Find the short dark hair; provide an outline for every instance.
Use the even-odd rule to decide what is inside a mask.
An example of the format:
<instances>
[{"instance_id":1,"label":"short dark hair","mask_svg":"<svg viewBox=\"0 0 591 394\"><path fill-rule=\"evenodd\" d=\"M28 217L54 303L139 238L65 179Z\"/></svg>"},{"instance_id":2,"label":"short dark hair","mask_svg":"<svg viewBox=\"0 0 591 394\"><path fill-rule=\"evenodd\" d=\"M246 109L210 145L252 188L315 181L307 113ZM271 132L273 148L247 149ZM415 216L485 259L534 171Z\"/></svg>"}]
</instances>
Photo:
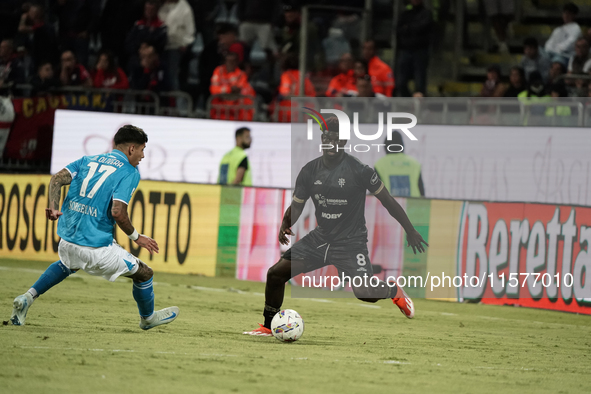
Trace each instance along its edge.
<instances>
[{"instance_id":1,"label":"short dark hair","mask_svg":"<svg viewBox=\"0 0 591 394\"><path fill-rule=\"evenodd\" d=\"M242 128L238 128L235 133L235 138L237 138L241 136L246 132L250 132L251 130L247 127L240 127Z\"/></svg>"},{"instance_id":2,"label":"short dark hair","mask_svg":"<svg viewBox=\"0 0 591 394\"><path fill-rule=\"evenodd\" d=\"M339 122L337 117L333 115L331 115L325 119L326 121L326 130L323 126L323 132L334 132L338 133L339 131Z\"/></svg>"},{"instance_id":3,"label":"short dark hair","mask_svg":"<svg viewBox=\"0 0 591 394\"><path fill-rule=\"evenodd\" d=\"M134 143L140 145L144 144L148 142L148 137L144 130L138 127L129 124L121 127L117 132L114 137L114 142L116 146L121 144Z\"/></svg>"},{"instance_id":4,"label":"short dark hair","mask_svg":"<svg viewBox=\"0 0 591 394\"><path fill-rule=\"evenodd\" d=\"M523 42L523 46L526 47L533 47L538 48L539 46L539 44L536 38L534 37L527 37Z\"/></svg>"},{"instance_id":5,"label":"short dark hair","mask_svg":"<svg viewBox=\"0 0 591 394\"><path fill-rule=\"evenodd\" d=\"M575 15L577 15L579 12L579 7L575 4L571 2L564 5L563 10L563 12L569 12Z\"/></svg>"},{"instance_id":6,"label":"short dark hair","mask_svg":"<svg viewBox=\"0 0 591 394\"><path fill-rule=\"evenodd\" d=\"M364 67L365 73L368 73L369 65L368 67L368 62L363 59L357 59L353 62L355 63L359 63Z\"/></svg>"}]
</instances>

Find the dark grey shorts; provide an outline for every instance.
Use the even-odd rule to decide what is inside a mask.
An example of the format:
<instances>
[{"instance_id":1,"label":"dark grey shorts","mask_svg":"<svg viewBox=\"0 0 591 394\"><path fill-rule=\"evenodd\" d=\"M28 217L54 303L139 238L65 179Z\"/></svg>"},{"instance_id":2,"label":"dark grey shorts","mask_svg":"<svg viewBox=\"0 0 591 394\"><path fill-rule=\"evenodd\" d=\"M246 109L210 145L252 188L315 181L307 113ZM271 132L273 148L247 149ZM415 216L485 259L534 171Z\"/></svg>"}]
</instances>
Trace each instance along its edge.
<instances>
[{"instance_id":1,"label":"dark grey shorts","mask_svg":"<svg viewBox=\"0 0 591 394\"><path fill-rule=\"evenodd\" d=\"M351 277L367 275L369 277L373 276L372 266L369 257L366 243L354 242L349 243L341 241L332 243L325 240L312 231L294 244L293 246L284 253L283 258L287 260L296 260L303 261L309 272L323 267L329 265L333 265L338 269Z\"/></svg>"}]
</instances>

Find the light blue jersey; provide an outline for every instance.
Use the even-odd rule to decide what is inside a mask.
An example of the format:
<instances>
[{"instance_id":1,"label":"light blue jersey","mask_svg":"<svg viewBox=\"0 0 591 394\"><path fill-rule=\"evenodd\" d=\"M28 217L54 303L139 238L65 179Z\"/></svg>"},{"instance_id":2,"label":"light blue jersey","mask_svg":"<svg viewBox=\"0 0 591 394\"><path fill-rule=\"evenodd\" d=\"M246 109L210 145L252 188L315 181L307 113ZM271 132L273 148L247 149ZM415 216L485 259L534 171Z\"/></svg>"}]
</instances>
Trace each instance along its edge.
<instances>
[{"instance_id":1,"label":"light blue jersey","mask_svg":"<svg viewBox=\"0 0 591 394\"><path fill-rule=\"evenodd\" d=\"M67 195L62 206L63 215L58 220L58 235L66 241L82 246L101 247L112 244L115 221L111 214L112 200L118 200L128 204L140 180L140 175L138 170L130 164L126 156L120 151L115 149L112 152L94 156L85 156L65 167L72 174L72 181Z\"/></svg>"}]
</instances>

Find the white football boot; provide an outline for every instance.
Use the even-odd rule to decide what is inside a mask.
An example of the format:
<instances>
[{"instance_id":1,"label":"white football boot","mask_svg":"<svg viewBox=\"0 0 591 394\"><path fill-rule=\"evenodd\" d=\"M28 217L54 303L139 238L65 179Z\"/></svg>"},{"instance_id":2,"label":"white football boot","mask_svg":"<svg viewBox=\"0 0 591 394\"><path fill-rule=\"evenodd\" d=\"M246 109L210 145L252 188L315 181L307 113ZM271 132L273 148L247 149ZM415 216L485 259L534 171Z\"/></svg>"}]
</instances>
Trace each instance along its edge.
<instances>
[{"instance_id":1,"label":"white football boot","mask_svg":"<svg viewBox=\"0 0 591 394\"><path fill-rule=\"evenodd\" d=\"M157 311L155 311L151 317L146 319L146 318L141 317L139 327L144 330L148 330L157 326L170 323L176 319L180 311L178 307L174 306Z\"/></svg>"},{"instance_id":2,"label":"white football boot","mask_svg":"<svg viewBox=\"0 0 591 394\"><path fill-rule=\"evenodd\" d=\"M20 295L14 299L13 304L13 309L10 321L12 325L16 325L21 326L25 325L25 321L28 310L34 301L33 297L28 291L22 295Z\"/></svg>"}]
</instances>

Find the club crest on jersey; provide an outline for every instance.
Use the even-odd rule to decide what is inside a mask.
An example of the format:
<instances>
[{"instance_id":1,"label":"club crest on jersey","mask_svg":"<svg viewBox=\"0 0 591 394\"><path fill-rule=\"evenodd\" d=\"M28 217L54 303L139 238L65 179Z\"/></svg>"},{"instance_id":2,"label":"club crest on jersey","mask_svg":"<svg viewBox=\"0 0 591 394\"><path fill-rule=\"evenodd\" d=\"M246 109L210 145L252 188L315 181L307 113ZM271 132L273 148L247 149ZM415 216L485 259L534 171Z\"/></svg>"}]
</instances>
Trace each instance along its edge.
<instances>
[{"instance_id":1,"label":"club crest on jersey","mask_svg":"<svg viewBox=\"0 0 591 394\"><path fill-rule=\"evenodd\" d=\"M343 178L339 178L338 183L341 188L345 185L345 179Z\"/></svg>"}]
</instances>

